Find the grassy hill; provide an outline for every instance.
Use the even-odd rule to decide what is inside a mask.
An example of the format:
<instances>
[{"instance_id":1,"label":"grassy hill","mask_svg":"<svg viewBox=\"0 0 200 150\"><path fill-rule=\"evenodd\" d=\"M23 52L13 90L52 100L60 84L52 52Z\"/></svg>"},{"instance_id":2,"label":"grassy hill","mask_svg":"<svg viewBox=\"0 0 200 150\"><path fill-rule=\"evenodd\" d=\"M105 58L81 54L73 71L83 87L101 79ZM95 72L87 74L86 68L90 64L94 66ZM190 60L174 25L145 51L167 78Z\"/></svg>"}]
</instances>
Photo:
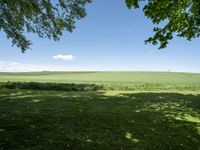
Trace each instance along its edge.
<instances>
[{"instance_id":1,"label":"grassy hill","mask_svg":"<svg viewBox=\"0 0 200 150\"><path fill-rule=\"evenodd\" d=\"M4 82L8 81L15 82L33 82L64 83L74 83L95 84L104 86L104 89L111 90L191 90L195 91L200 90L200 74L190 73L182 73L160 72L36 72L32 73L31 72L27 73L0 73L0 82Z\"/></svg>"},{"instance_id":2,"label":"grassy hill","mask_svg":"<svg viewBox=\"0 0 200 150\"><path fill-rule=\"evenodd\" d=\"M200 150L200 74L184 73L156 72L38 72L36 73L0 73L0 150L16 150L27 149L40 150L44 149L53 150L57 149L61 150L65 149L70 150L131 150L135 149L170 150Z\"/></svg>"}]
</instances>

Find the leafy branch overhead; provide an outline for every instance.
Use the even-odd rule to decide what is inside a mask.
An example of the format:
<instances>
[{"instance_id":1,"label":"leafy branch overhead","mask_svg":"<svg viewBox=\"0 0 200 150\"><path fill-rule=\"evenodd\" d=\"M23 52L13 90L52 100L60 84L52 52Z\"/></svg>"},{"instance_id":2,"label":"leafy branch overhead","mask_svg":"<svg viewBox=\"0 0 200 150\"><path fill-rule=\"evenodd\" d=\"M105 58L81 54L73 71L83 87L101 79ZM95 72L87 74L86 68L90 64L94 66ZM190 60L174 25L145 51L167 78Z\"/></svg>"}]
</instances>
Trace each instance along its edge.
<instances>
[{"instance_id":1,"label":"leafy branch overhead","mask_svg":"<svg viewBox=\"0 0 200 150\"><path fill-rule=\"evenodd\" d=\"M0 31L4 31L8 39L11 39L13 44L20 48L23 52L29 48L32 42L26 38L25 33L34 33L38 34L42 38L47 38L55 40L59 40L64 30L72 32L75 27L75 20L83 18L86 14L85 5L91 2L92 0L26 0L0 0ZM144 42L147 43L151 43L154 45L160 44L160 48L165 48L170 40L172 39L175 33L178 37L183 37L189 40L196 38L200 36L200 0L142 0L146 2L144 2L143 10L145 15L146 16L151 19L153 23L158 25L153 29L155 34ZM128 8L139 8L141 0L125 0ZM161 23L166 25L161 27Z\"/></svg>"},{"instance_id":2,"label":"leafy branch overhead","mask_svg":"<svg viewBox=\"0 0 200 150\"><path fill-rule=\"evenodd\" d=\"M59 40L59 39L62 34L63 30L72 31L75 27L75 20L83 18L86 14L85 9L85 5L91 2L91 0L56 0L53 2L50 0L0 0L0 30L3 30L6 34L7 38L12 40L13 45L17 45L17 47L21 48L22 52L28 49L32 42L27 39L24 34L26 32L32 33L36 33L42 38L47 38L55 40Z\"/></svg>"},{"instance_id":3,"label":"leafy branch overhead","mask_svg":"<svg viewBox=\"0 0 200 150\"><path fill-rule=\"evenodd\" d=\"M152 20L153 23L157 25L153 30L155 33L154 35L145 41L145 43L151 43L154 45L160 44L159 49L165 48L170 40L174 37L174 32L178 37L182 37L188 39L186 40L191 40L191 39L200 37L200 0L147 0L143 8L144 13L148 18ZM126 0L126 3L129 9L133 7L135 8L139 8L141 0ZM160 28L162 22L163 24L164 22L164 26Z\"/></svg>"}]
</instances>

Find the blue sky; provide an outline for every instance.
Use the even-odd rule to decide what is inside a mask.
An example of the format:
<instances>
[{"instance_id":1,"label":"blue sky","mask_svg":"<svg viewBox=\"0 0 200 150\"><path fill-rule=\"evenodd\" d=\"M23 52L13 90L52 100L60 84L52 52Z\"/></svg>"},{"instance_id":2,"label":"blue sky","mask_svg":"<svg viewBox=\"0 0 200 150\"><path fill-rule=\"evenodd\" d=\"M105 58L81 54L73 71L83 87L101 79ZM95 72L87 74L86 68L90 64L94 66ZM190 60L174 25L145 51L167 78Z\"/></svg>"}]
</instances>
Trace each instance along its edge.
<instances>
[{"instance_id":1,"label":"blue sky","mask_svg":"<svg viewBox=\"0 0 200 150\"><path fill-rule=\"evenodd\" d=\"M144 71L169 71L167 70L186 72L200 72L200 62L199 58L200 54L200 39L195 39L190 42L182 38L175 38L170 43L166 49L158 50L158 46L145 45L143 41L153 34L152 29L154 25L152 24L150 20L146 18L141 10L129 10L126 6L124 0L94 0L94 2L87 6L87 16L76 23L76 28L73 33L64 32L61 40L56 42L52 40L38 38L38 35L28 35L27 37L32 40L31 50L26 51L24 55L16 46L12 47L11 41L6 39L5 34L1 31L0 42L1 40L0 51L0 71L30 71L53 70L106 70L113 71L111 70Z\"/></svg>"}]
</instances>

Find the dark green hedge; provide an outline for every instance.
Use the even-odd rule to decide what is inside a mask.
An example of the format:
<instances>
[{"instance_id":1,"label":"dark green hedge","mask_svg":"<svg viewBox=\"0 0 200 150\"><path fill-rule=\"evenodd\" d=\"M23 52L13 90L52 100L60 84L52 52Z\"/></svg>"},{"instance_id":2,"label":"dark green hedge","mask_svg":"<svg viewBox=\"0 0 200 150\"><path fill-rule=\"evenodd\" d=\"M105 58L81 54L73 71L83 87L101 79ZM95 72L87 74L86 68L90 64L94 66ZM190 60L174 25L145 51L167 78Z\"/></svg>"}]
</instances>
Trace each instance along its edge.
<instances>
[{"instance_id":1,"label":"dark green hedge","mask_svg":"<svg viewBox=\"0 0 200 150\"><path fill-rule=\"evenodd\" d=\"M92 91L103 90L103 86L98 85L94 84L83 84L65 83L49 83L31 82L3 82L1 83L0 84L0 88L17 89L23 89L40 90L46 90L63 91Z\"/></svg>"}]
</instances>

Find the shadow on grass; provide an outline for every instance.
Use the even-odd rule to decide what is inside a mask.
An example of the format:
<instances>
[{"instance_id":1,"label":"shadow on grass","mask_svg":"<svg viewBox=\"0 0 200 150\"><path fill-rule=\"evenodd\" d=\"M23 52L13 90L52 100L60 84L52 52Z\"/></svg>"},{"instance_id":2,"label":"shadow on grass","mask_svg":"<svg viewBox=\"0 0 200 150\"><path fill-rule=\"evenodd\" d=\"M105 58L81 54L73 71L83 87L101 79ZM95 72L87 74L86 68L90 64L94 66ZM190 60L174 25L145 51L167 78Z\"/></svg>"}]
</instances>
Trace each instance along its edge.
<instances>
[{"instance_id":1,"label":"shadow on grass","mask_svg":"<svg viewBox=\"0 0 200 150\"><path fill-rule=\"evenodd\" d=\"M200 149L200 95L169 93L118 93L88 92L58 92L22 90L7 90L5 89L0 91L0 149L73 149L77 150L103 149L114 150L123 149L127 150L138 149L175 149L192 149Z\"/></svg>"}]
</instances>

